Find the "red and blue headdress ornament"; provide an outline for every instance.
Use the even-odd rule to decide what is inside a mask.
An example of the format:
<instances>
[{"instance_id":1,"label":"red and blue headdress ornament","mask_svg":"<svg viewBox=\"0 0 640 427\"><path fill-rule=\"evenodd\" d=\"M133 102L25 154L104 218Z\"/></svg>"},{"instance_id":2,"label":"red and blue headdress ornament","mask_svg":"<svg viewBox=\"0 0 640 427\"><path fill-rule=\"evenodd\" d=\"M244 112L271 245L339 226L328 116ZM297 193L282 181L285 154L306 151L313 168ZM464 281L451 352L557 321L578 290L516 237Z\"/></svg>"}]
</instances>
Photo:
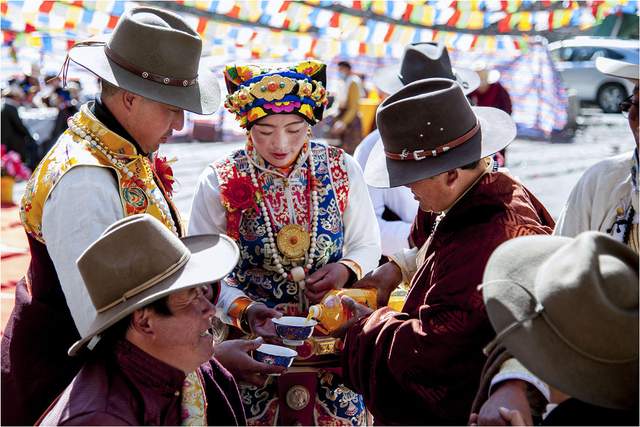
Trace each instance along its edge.
<instances>
[{"instance_id":1,"label":"red and blue headdress ornament","mask_svg":"<svg viewBox=\"0 0 640 427\"><path fill-rule=\"evenodd\" d=\"M241 127L248 129L258 120L269 115L281 113L293 113L299 115L312 125L321 120L327 102L326 81L326 65L318 61L312 60L299 63L288 68L278 69L271 69L255 65L239 65L227 66L224 73L228 94L225 101L225 108L236 115Z\"/></svg>"}]
</instances>

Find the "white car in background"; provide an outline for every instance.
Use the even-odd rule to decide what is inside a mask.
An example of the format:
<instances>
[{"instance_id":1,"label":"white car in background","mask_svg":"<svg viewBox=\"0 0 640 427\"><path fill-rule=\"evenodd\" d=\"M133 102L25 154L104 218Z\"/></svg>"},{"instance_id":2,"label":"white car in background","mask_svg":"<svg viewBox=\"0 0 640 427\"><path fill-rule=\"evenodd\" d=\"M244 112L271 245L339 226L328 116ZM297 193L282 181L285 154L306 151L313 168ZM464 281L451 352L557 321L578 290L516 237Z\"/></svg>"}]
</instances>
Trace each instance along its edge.
<instances>
[{"instance_id":1,"label":"white car in background","mask_svg":"<svg viewBox=\"0 0 640 427\"><path fill-rule=\"evenodd\" d=\"M603 56L609 58L635 63L639 63L639 55L640 43L636 40L625 40L605 38L585 37L578 37L570 39L558 41L549 44L549 49L556 65L561 74L567 88L575 90L578 101L596 102L604 112L610 113L619 112L619 103L631 94L634 85L627 80L602 74L596 69L595 62L596 58Z\"/></svg>"}]
</instances>

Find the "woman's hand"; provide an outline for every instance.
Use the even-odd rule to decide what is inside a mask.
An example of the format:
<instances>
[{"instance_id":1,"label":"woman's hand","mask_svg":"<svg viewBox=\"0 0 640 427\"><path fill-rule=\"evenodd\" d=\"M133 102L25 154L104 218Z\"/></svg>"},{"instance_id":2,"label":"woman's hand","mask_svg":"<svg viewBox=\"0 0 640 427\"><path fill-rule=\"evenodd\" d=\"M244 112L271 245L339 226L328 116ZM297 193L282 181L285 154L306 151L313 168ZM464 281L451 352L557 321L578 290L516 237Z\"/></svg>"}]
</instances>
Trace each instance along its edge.
<instances>
[{"instance_id":1,"label":"woman's hand","mask_svg":"<svg viewBox=\"0 0 640 427\"><path fill-rule=\"evenodd\" d=\"M350 277L351 271L345 264L337 263L331 263L324 266L309 276L305 281L305 294L309 300L310 303L314 304L319 303L327 292L332 289L342 289Z\"/></svg>"},{"instance_id":2,"label":"woman's hand","mask_svg":"<svg viewBox=\"0 0 640 427\"><path fill-rule=\"evenodd\" d=\"M373 272L360 280L353 285L354 288L373 288L377 290L377 306L382 307L387 305L391 294L395 288L399 285L402 280L402 274L400 269L396 263L392 262L387 262L373 271Z\"/></svg>"},{"instance_id":3,"label":"woman's hand","mask_svg":"<svg viewBox=\"0 0 640 427\"><path fill-rule=\"evenodd\" d=\"M278 318L282 317L282 313L274 309L268 308L265 304L259 303L253 303L246 310L245 316L253 334L266 337L272 337L276 336L275 327L272 321L272 318Z\"/></svg>"}]
</instances>

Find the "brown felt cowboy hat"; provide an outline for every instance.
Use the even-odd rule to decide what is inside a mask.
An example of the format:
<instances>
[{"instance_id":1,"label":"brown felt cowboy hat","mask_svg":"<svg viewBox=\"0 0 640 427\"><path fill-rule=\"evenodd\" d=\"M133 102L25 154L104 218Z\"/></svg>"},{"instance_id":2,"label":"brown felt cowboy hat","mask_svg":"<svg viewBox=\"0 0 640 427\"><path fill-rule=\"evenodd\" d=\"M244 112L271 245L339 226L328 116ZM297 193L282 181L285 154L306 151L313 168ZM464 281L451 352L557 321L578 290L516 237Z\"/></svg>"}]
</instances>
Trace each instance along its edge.
<instances>
[{"instance_id":1,"label":"brown felt cowboy hat","mask_svg":"<svg viewBox=\"0 0 640 427\"><path fill-rule=\"evenodd\" d=\"M501 343L529 370L555 388L568 395L592 404L617 409L633 408L638 406L638 341L639 328L638 303L639 293L638 256L625 245L602 233L589 231L572 238L553 236L530 236L513 239L499 246L491 256L485 270L482 288L483 296L490 320L498 335L493 344Z\"/></svg>"},{"instance_id":2,"label":"brown felt cowboy hat","mask_svg":"<svg viewBox=\"0 0 640 427\"><path fill-rule=\"evenodd\" d=\"M239 249L231 239L224 235L200 235L178 238L158 220L147 214L128 216L112 225L77 259L77 265L97 314L87 331L68 351L73 356L94 338L131 313L175 292L215 282L228 274L235 266L239 257Z\"/></svg>"},{"instance_id":3,"label":"brown felt cowboy hat","mask_svg":"<svg viewBox=\"0 0 640 427\"><path fill-rule=\"evenodd\" d=\"M471 70L452 66L447 50L442 43L428 42L411 43L406 46L400 63L385 67L376 72L373 77L373 81L376 86L387 94L391 94L399 90L404 86L418 80L430 78L444 78L455 80L462 88L465 95L471 93L479 86L480 82L478 74Z\"/></svg>"},{"instance_id":4,"label":"brown felt cowboy hat","mask_svg":"<svg viewBox=\"0 0 640 427\"><path fill-rule=\"evenodd\" d=\"M426 79L411 83L384 100L377 109L376 122L381 138L374 146L365 168L365 179L370 186L384 188L405 185L463 166L493 154L507 146L516 136L516 126L508 114L498 109L489 107L471 107L459 84L449 79Z\"/></svg>"},{"instance_id":5,"label":"brown felt cowboy hat","mask_svg":"<svg viewBox=\"0 0 640 427\"><path fill-rule=\"evenodd\" d=\"M220 103L220 89L216 77L200 63L202 41L198 34L178 15L164 10L150 7L135 7L124 13L111 34L100 36L77 44L69 51L69 58L111 84L149 99L201 114L211 114L216 111Z\"/></svg>"}]
</instances>

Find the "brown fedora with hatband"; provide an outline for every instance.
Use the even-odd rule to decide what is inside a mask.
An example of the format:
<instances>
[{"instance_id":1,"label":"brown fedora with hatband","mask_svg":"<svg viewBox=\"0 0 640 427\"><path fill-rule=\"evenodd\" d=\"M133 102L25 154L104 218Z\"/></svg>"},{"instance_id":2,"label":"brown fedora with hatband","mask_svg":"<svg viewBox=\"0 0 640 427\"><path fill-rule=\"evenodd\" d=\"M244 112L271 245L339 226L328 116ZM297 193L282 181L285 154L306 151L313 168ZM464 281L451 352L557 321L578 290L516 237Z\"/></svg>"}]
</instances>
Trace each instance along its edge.
<instances>
[{"instance_id":1,"label":"brown fedora with hatband","mask_svg":"<svg viewBox=\"0 0 640 427\"><path fill-rule=\"evenodd\" d=\"M364 170L366 182L373 187L385 188L406 185L463 166L491 155L502 149L512 142L516 134L515 124L508 114L498 109L489 107L471 107L459 84L450 79L426 79L411 83L384 100L378 108L376 120L381 138L373 148Z\"/></svg>"},{"instance_id":2,"label":"brown fedora with hatband","mask_svg":"<svg viewBox=\"0 0 640 427\"><path fill-rule=\"evenodd\" d=\"M70 59L111 84L149 99L200 114L211 114L216 111L220 103L220 90L217 78L200 62L202 43L200 36L178 14L152 7L135 7L125 12L120 18L113 32L109 35L102 35L77 44L69 52Z\"/></svg>"},{"instance_id":3,"label":"brown fedora with hatband","mask_svg":"<svg viewBox=\"0 0 640 427\"><path fill-rule=\"evenodd\" d=\"M376 86L387 94L391 94L399 90L403 87L415 81L430 78L444 78L454 80L461 86L465 95L471 93L479 86L480 82L478 74L472 70L452 66L446 47L442 43L428 42L411 43L406 46L400 63L381 68L373 75L373 81Z\"/></svg>"}]
</instances>

